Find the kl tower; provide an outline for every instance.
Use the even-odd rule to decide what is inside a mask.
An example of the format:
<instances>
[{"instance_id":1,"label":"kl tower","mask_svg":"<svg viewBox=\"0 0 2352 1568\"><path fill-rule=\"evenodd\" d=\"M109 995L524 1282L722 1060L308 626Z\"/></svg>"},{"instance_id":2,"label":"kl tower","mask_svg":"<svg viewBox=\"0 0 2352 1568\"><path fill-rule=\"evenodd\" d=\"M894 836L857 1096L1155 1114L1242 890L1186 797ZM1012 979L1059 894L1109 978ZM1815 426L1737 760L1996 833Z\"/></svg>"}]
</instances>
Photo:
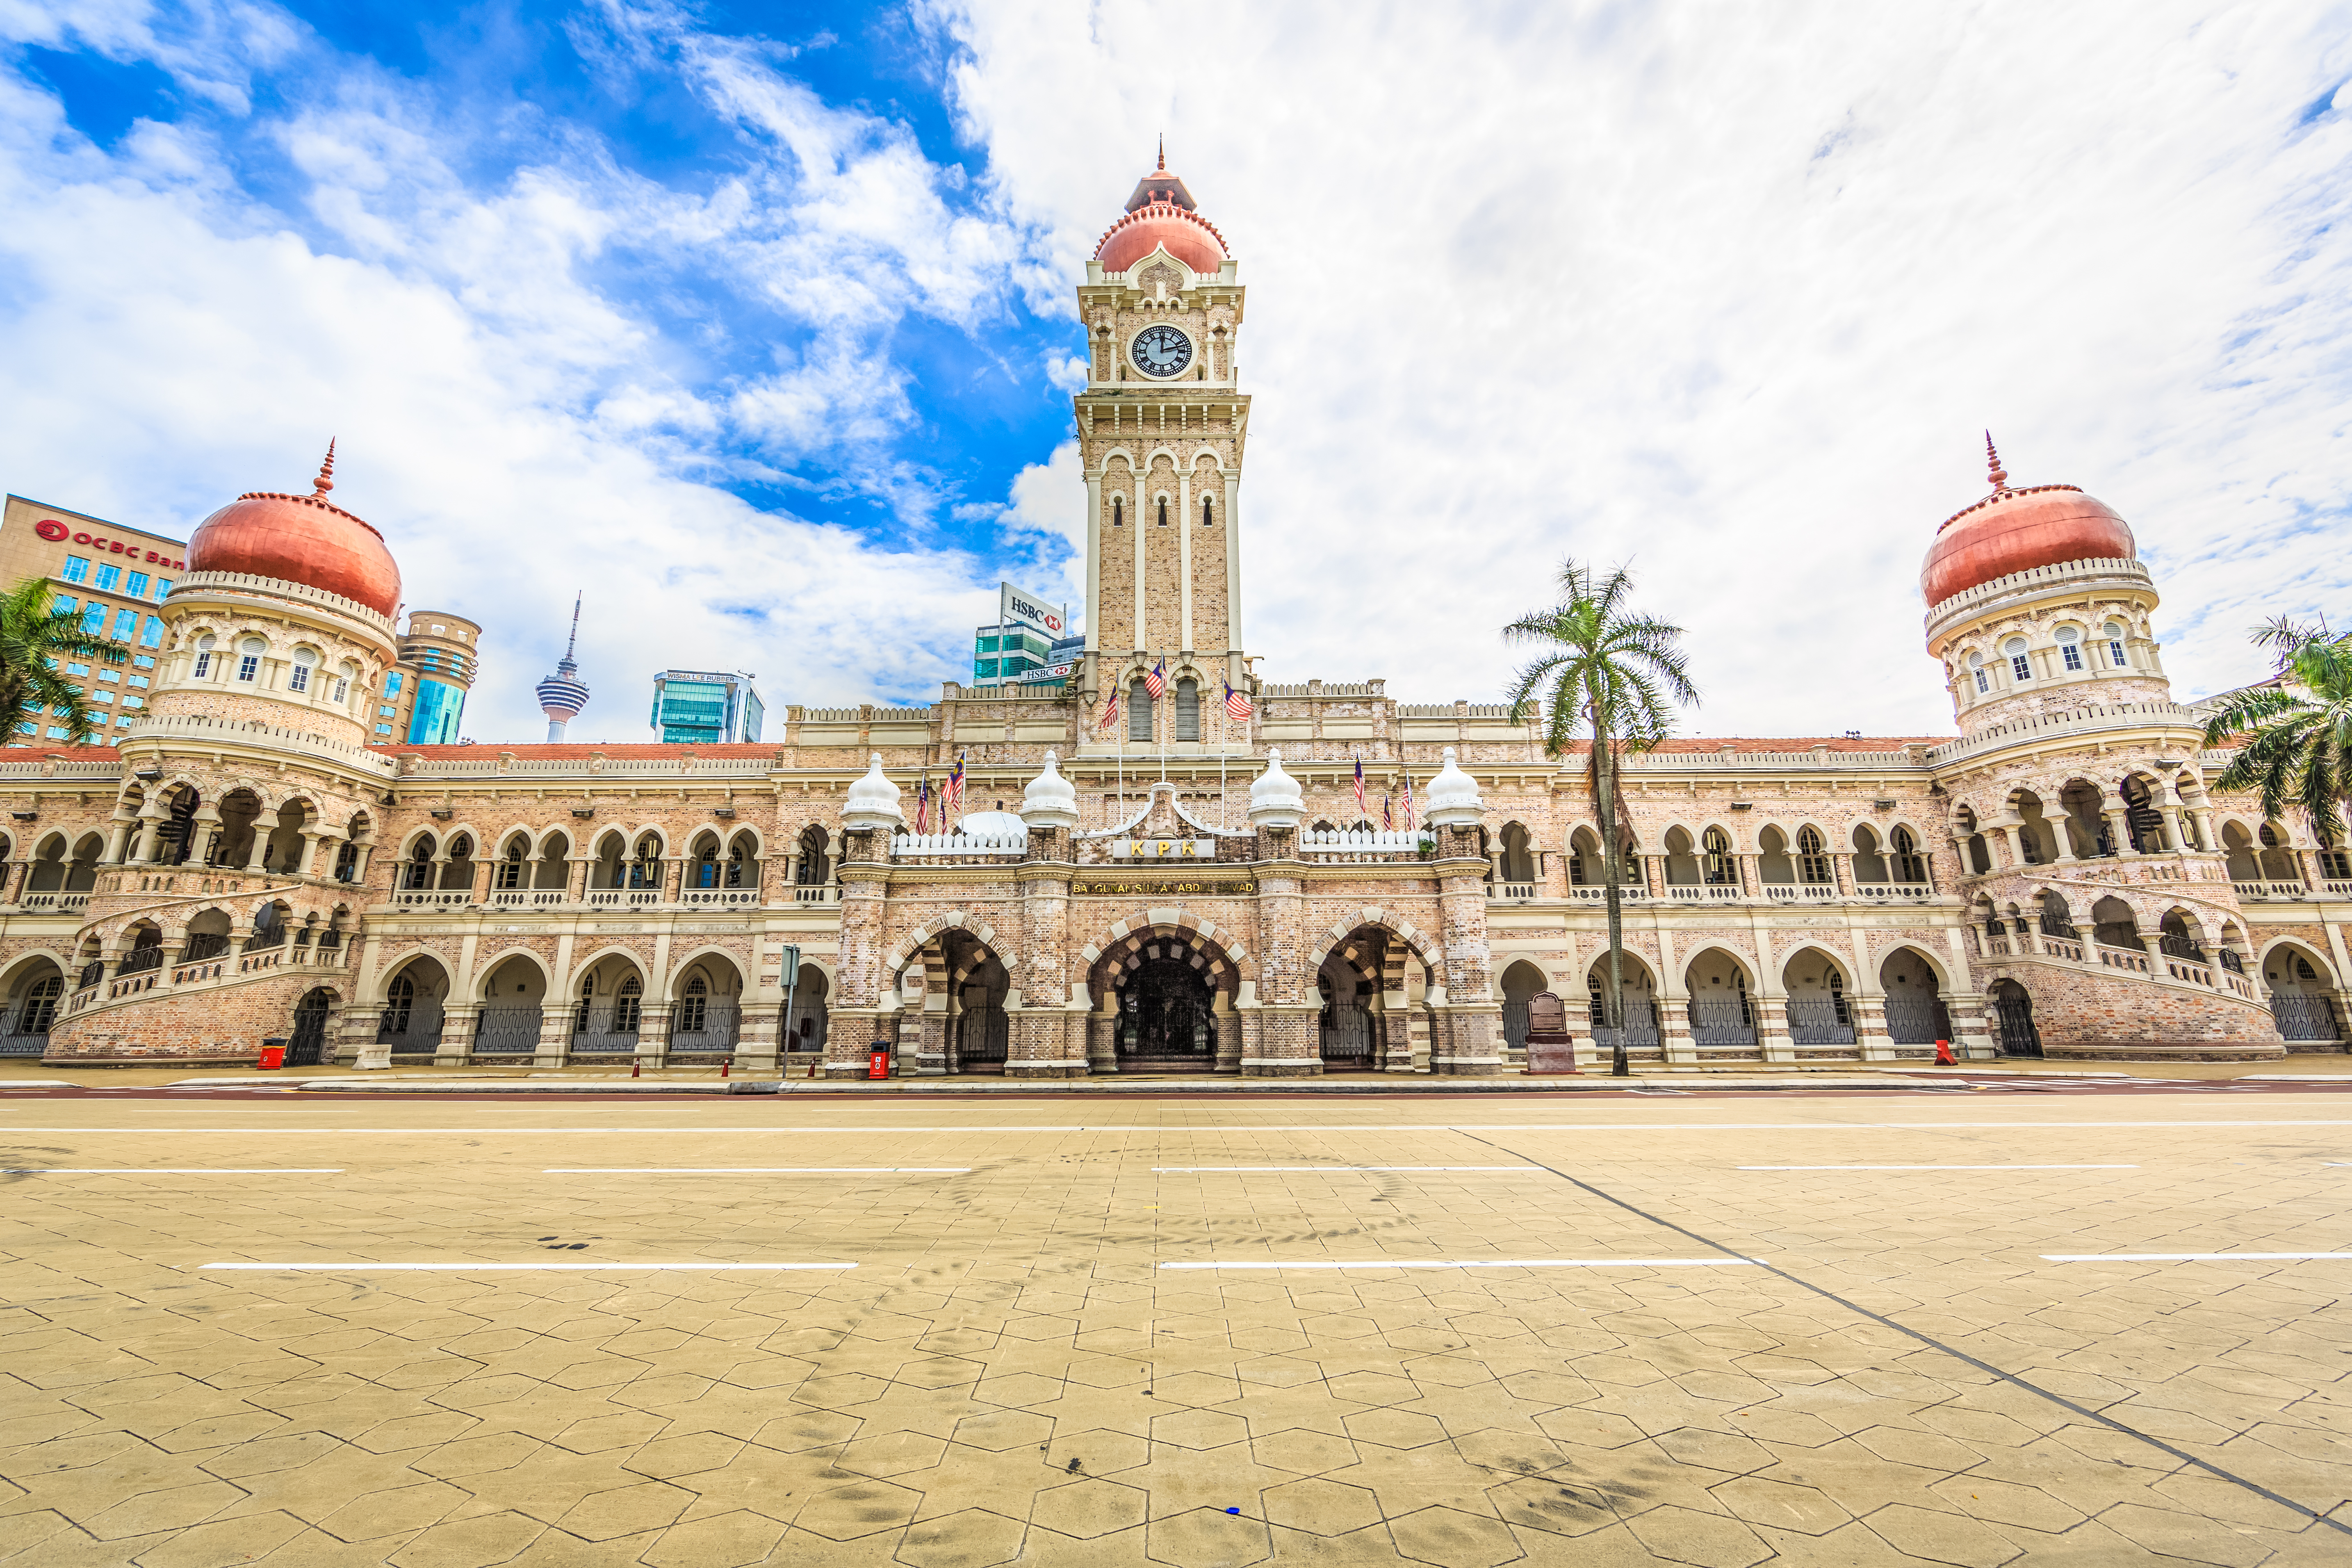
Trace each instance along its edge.
<instances>
[{"instance_id":1,"label":"kl tower","mask_svg":"<svg viewBox=\"0 0 2352 1568\"><path fill-rule=\"evenodd\" d=\"M563 742L568 722L583 710L590 697L589 688L577 678L578 666L574 658L581 604L584 593L576 598L571 633L564 657L559 662L555 673L538 684L535 692L549 723L546 740L551 743Z\"/></svg>"}]
</instances>

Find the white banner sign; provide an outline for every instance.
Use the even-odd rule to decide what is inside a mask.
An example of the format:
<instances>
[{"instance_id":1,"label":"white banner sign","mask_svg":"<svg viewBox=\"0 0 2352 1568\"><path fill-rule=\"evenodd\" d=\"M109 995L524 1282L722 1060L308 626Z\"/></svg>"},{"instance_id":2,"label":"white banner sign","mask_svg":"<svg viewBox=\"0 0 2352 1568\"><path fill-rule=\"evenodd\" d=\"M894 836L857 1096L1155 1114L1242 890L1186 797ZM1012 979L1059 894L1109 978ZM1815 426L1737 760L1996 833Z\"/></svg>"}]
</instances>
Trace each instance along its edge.
<instances>
[{"instance_id":1,"label":"white banner sign","mask_svg":"<svg viewBox=\"0 0 2352 1568\"><path fill-rule=\"evenodd\" d=\"M1017 589L1007 581L1001 584L1001 621L1020 622L1036 626L1055 637L1063 636L1064 621L1059 610L1051 606L1040 596Z\"/></svg>"}]
</instances>

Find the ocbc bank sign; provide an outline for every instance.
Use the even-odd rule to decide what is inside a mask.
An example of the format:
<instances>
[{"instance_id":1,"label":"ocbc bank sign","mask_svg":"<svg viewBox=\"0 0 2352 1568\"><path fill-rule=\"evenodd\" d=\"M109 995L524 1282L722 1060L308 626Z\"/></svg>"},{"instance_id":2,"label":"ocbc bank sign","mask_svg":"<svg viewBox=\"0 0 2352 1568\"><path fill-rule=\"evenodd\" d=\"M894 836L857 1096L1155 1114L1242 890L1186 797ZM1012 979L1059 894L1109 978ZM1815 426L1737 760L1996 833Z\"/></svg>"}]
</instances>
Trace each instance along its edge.
<instances>
[{"instance_id":1,"label":"ocbc bank sign","mask_svg":"<svg viewBox=\"0 0 2352 1568\"><path fill-rule=\"evenodd\" d=\"M68 541L93 551L123 555L175 570L184 568L184 561L163 556L133 542L125 542L73 531L61 521L52 519L39 521L34 529L37 536L52 542Z\"/></svg>"}]
</instances>

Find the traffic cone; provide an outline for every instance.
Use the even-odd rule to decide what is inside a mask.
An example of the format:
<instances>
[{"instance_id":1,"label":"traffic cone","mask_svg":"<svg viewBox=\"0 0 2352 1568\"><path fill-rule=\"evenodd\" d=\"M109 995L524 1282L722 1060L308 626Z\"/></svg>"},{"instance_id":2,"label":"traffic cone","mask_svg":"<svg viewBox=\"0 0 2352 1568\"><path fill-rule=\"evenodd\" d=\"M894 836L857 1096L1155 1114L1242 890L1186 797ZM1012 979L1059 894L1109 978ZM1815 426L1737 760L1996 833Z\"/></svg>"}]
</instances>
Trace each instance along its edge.
<instances>
[{"instance_id":1,"label":"traffic cone","mask_svg":"<svg viewBox=\"0 0 2352 1568\"><path fill-rule=\"evenodd\" d=\"M722 1069L721 1074L722 1079L730 1078L731 1074L731 1057L722 1059Z\"/></svg>"},{"instance_id":2,"label":"traffic cone","mask_svg":"<svg viewBox=\"0 0 2352 1568\"><path fill-rule=\"evenodd\" d=\"M1945 1066L1954 1066L1960 1065L1953 1054L1948 1040L1939 1039L1936 1041L1935 1065Z\"/></svg>"}]
</instances>

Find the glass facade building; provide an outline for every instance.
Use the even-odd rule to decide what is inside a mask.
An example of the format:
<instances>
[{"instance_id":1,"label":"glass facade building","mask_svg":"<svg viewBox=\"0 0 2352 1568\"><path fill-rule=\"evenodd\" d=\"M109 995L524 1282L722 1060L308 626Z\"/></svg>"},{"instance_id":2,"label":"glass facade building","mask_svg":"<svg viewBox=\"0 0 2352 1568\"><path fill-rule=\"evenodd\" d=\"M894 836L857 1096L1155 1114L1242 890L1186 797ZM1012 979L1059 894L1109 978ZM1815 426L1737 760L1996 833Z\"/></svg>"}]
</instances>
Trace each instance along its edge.
<instances>
[{"instance_id":1,"label":"glass facade building","mask_svg":"<svg viewBox=\"0 0 2352 1568\"><path fill-rule=\"evenodd\" d=\"M415 695L406 741L412 744L452 744L458 742L466 689L428 678L418 678L415 682Z\"/></svg>"},{"instance_id":2,"label":"glass facade building","mask_svg":"<svg viewBox=\"0 0 2352 1568\"><path fill-rule=\"evenodd\" d=\"M663 742L728 743L759 742L764 720L764 708L749 677L735 673L670 670L657 673L650 723Z\"/></svg>"}]
</instances>

